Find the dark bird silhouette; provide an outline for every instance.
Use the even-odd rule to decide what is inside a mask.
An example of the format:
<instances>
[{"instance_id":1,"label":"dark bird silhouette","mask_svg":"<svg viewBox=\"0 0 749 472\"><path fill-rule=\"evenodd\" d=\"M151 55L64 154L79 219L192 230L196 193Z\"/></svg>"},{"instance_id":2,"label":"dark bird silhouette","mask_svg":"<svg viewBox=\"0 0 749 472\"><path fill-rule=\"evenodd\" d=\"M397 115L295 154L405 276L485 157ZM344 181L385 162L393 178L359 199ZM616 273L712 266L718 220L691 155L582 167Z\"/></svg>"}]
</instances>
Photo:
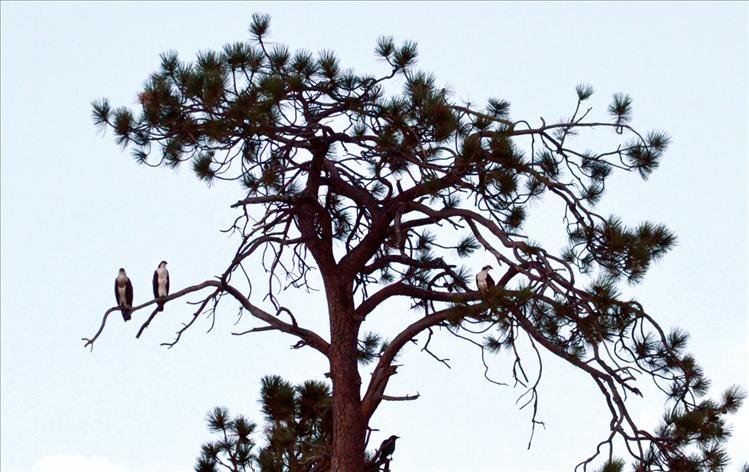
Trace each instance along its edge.
<instances>
[{"instance_id":1,"label":"dark bird silhouette","mask_svg":"<svg viewBox=\"0 0 749 472\"><path fill-rule=\"evenodd\" d=\"M158 299L168 296L169 292L169 271L166 269L167 261L161 261L153 276L153 281L152 281L154 297ZM159 300L157 309L160 313L164 308L164 302Z\"/></svg>"},{"instance_id":2,"label":"dark bird silhouette","mask_svg":"<svg viewBox=\"0 0 749 472\"><path fill-rule=\"evenodd\" d=\"M385 471L389 471L389 463L391 459L392 454L394 453L396 440L400 438L396 435L392 435L383 441L376 455L375 467L385 464Z\"/></svg>"},{"instance_id":3,"label":"dark bird silhouette","mask_svg":"<svg viewBox=\"0 0 749 472\"><path fill-rule=\"evenodd\" d=\"M487 265L482 268L482 269L476 276L476 281L477 287L480 292L485 293L491 290L495 285L493 278L489 275L489 271L493 268L491 266Z\"/></svg>"},{"instance_id":4,"label":"dark bird silhouette","mask_svg":"<svg viewBox=\"0 0 749 472\"><path fill-rule=\"evenodd\" d=\"M117 305L120 307L124 321L129 321L131 318L131 310L133 299L133 288L130 280L126 273L124 268L120 268L118 275L115 280L115 284L114 288Z\"/></svg>"}]
</instances>

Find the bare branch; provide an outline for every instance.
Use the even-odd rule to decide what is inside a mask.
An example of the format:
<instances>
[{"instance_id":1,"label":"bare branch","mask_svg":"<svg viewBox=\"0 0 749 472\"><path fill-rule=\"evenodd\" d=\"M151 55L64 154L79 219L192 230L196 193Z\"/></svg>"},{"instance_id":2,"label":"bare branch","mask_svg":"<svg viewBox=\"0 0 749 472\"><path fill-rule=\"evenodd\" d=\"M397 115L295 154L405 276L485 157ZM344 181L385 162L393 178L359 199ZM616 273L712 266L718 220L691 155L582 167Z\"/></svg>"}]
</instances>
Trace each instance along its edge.
<instances>
[{"instance_id":1,"label":"bare branch","mask_svg":"<svg viewBox=\"0 0 749 472\"><path fill-rule=\"evenodd\" d=\"M387 401L412 401L418 399L421 395L417 393L413 395L398 396L382 395L382 400Z\"/></svg>"},{"instance_id":2,"label":"bare branch","mask_svg":"<svg viewBox=\"0 0 749 472\"><path fill-rule=\"evenodd\" d=\"M376 397L376 391L380 388L383 392L388 380L393 373L389 369L395 356L404 345L420 333L428 329L456 316L474 316L484 311L488 308L487 302L464 307L449 308L420 319L411 324L395 337L382 354L379 360L362 401L362 410L366 418L370 417L374 412L381 399Z\"/></svg>"},{"instance_id":3,"label":"bare branch","mask_svg":"<svg viewBox=\"0 0 749 472\"><path fill-rule=\"evenodd\" d=\"M192 320L178 334L178 339L182 332L192 324L209 300L221 292L227 293L235 299L253 316L263 321L271 328L299 337L306 344L326 355L330 345L318 335L295 324L289 324L282 321L251 303L239 290L228 284L213 280L206 281L186 288L162 298L153 300L132 308L131 312L137 311L147 306L160 302L167 302L208 287L216 287L216 291L213 295L205 299L203 304L194 315ZM105 312L99 330L90 338L81 339L86 342L84 346L93 348L93 344L103 331L110 313L121 308L113 307ZM153 312L139 332L143 331L153 317ZM173 346L174 342L166 345Z\"/></svg>"},{"instance_id":4,"label":"bare branch","mask_svg":"<svg viewBox=\"0 0 749 472\"><path fill-rule=\"evenodd\" d=\"M217 282L209 280L189 287L169 295L169 296L151 300L140 305L130 308L129 310L131 314L141 309L161 301L166 302L203 289L210 286L216 286ZM81 338L85 341L84 348L90 346L91 350L93 349L93 345L103 331L110 313L120 310L121 308L116 306L109 309L104 313L101 324L97 332L90 338ZM147 324L153 316L153 313L146 323Z\"/></svg>"}]
</instances>

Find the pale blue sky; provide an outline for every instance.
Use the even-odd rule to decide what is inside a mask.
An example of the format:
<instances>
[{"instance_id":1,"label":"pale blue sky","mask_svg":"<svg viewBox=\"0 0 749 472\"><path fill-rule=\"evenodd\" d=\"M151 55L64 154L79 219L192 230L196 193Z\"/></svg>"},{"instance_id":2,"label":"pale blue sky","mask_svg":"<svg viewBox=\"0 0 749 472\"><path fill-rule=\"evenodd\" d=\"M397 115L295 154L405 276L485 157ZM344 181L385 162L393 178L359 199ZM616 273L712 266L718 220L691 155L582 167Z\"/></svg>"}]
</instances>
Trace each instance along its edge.
<instances>
[{"instance_id":1,"label":"pale blue sky","mask_svg":"<svg viewBox=\"0 0 749 472\"><path fill-rule=\"evenodd\" d=\"M208 189L185 168L175 171L140 167L114 144L110 132L102 138L90 122L90 100L108 96L113 104L133 106L142 81L157 67L160 52L173 48L186 60L198 51L249 38L247 28L253 11L272 14L271 40L310 50L335 49L343 65L374 73L384 71L371 52L380 34L419 41L421 68L432 72L460 98L478 103L491 96L510 99L514 119L555 119L571 112L577 82L590 82L597 91L591 103L601 117L613 92L633 95L636 127L666 129L674 141L660 168L646 183L633 176L612 180L601 212L616 212L632 223L647 219L665 223L679 235L679 245L631 291L665 327L680 326L692 333L690 348L713 381L713 393L736 382L747 387L747 157L749 59L747 3L257 3L138 3L2 3L1 69L1 362L1 470L63 470L64 463L96 470L190 470L206 433L202 415L217 404L259 419L256 401L260 377L275 372L294 381L320 377L327 369L322 358L310 352L290 351L291 339L273 333L233 338L234 308L222 310L213 333L205 334L210 322L201 320L173 350L160 347L191 314L191 306L175 303L136 341L136 324L111 323L91 354L79 340L93 333L112 300L112 284L118 267L126 266L139 300L147 300L152 272L161 259L169 260L174 290L221 272L234 244L218 231L234 220L229 205L241 196L237 186L217 185ZM514 405L518 392L485 383L476 350L442 337L435 346L454 363L450 371L412 349L403 356L404 365L392 386L394 393L421 393L418 402L384 404L371 425L381 430L373 443L392 433L401 435L393 470L568 470L591 452L606 429L605 405L587 378L549 361L541 387L540 418L546 422L529 452L525 449L530 429L528 413ZM561 228L557 215L539 206L541 216L530 221L526 231L535 239L555 245ZM735 436L729 448L737 462L749 462L749 407L733 420ZM305 323L325 327L321 300L294 295L288 305L306 309ZM660 414L661 397L651 396L637 408L642 415ZM394 312L379 314L375 324L387 331L397 325ZM507 379L506 364L495 359L495 376Z\"/></svg>"}]
</instances>

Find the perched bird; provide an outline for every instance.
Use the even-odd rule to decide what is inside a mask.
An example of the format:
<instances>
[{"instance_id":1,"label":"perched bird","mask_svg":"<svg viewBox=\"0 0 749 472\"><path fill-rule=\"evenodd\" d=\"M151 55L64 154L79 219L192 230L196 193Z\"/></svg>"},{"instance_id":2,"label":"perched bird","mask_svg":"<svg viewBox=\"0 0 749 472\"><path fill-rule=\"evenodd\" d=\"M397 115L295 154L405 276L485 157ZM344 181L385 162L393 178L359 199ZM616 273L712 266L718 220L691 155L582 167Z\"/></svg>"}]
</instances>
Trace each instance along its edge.
<instances>
[{"instance_id":1,"label":"perched bird","mask_svg":"<svg viewBox=\"0 0 749 472\"><path fill-rule=\"evenodd\" d=\"M379 462L389 461L388 457L390 457L394 453L396 440L400 438L396 435L392 435L383 441L380 446L378 455L379 457Z\"/></svg>"},{"instance_id":2,"label":"perched bird","mask_svg":"<svg viewBox=\"0 0 749 472\"><path fill-rule=\"evenodd\" d=\"M115 295L117 304L121 309L122 314L124 321L129 321L131 318L130 308L132 307L133 297L133 288L130 280L126 273L124 268L120 268L118 275L115 280Z\"/></svg>"},{"instance_id":3,"label":"perched bird","mask_svg":"<svg viewBox=\"0 0 749 472\"><path fill-rule=\"evenodd\" d=\"M489 271L493 268L491 266L487 265L482 268L482 269L476 276L476 282L479 292L485 293L491 290L495 285L493 278L489 275Z\"/></svg>"},{"instance_id":4,"label":"perched bird","mask_svg":"<svg viewBox=\"0 0 749 472\"><path fill-rule=\"evenodd\" d=\"M169 274L166 268L167 262L165 261L161 261L157 269L155 270L152 281L154 297L157 298L167 297L169 293ZM158 311L163 311L164 307L164 302L160 301L158 303Z\"/></svg>"}]
</instances>

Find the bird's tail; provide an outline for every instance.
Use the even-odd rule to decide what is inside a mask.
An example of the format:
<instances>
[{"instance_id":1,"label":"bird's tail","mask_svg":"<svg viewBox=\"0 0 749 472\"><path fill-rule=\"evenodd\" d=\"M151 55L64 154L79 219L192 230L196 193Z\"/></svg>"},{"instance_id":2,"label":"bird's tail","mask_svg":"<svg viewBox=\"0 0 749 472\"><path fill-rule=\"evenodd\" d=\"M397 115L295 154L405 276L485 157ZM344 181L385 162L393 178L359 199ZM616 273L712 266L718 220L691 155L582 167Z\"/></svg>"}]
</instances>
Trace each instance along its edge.
<instances>
[{"instance_id":1,"label":"bird's tail","mask_svg":"<svg viewBox=\"0 0 749 472\"><path fill-rule=\"evenodd\" d=\"M123 320L126 322L130 320L131 318L131 309L126 307L127 308L122 308L122 312Z\"/></svg>"},{"instance_id":2,"label":"bird's tail","mask_svg":"<svg viewBox=\"0 0 749 472\"><path fill-rule=\"evenodd\" d=\"M158 306L157 310L158 312L162 312L164 309L164 303L162 302L158 302Z\"/></svg>"}]
</instances>

